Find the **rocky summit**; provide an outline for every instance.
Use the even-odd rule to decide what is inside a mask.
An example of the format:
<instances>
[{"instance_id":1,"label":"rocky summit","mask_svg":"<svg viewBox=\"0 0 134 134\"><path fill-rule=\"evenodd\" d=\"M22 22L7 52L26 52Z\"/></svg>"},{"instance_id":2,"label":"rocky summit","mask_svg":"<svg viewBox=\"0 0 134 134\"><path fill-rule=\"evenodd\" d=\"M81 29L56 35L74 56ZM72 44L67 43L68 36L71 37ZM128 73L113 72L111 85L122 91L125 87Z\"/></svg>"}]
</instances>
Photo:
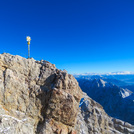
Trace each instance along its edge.
<instances>
[{"instance_id":1,"label":"rocky summit","mask_svg":"<svg viewBox=\"0 0 134 134\"><path fill-rule=\"evenodd\" d=\"M28 59L19 56L15 56L5 53L0 55L0 134L102 134L134 134L134 126L128 123L109 117L104 111L102 106L87 96L80 88L76 79L65 71L60 70L55 67L55 65L43 60L37 61L32 58ZM79 101L83 98L81 102Z\"/></svg>"}]
</instances>

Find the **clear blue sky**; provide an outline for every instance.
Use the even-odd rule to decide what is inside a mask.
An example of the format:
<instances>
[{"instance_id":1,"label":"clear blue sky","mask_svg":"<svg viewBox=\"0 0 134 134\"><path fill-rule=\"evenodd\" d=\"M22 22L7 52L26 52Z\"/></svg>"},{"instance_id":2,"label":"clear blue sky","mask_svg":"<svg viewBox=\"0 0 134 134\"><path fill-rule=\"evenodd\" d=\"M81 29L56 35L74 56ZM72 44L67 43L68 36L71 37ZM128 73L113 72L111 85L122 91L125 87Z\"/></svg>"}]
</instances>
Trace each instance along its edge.
<instances>
[{"instance_id":1,"label":"clear blue sky","mask_svg":"<svg viewBox=\"0 0 134 134\"><path fill-rule=\"evenodd\" d=\"M1 0L0 3L0 53L6 52L15 55L20 55L27 58L27 49L26 36L31 36L32 39L31 44L31 55L34 59L38 60L42 59L47 60L56 65L60 69L66 69L70 73L100 72L125 71L134 71L134 0Z\"/></svg>"}]
</instances>

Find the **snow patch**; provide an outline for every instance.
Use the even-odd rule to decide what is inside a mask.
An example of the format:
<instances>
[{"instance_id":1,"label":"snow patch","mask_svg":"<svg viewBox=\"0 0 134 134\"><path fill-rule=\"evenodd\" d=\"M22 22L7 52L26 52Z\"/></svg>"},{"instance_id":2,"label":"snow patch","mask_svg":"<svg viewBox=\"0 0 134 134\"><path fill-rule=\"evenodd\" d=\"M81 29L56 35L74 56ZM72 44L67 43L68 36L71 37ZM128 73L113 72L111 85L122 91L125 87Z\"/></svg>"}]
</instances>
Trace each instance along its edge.
<instances>
[{"instance_id":1,"label":"snow patch","mask_svg":"<svg viewBox=\"0 0 134 134\"><path fill-rule=\"evenodd\" d=\"M11 118L19 122L23 122L27 120L28 119L24 119L20 120L14 117L8 115L4 115L0 114L0 116L4 117L6 117L2 119L8 120L8 118Z\"/></svg>"}]
</instances>

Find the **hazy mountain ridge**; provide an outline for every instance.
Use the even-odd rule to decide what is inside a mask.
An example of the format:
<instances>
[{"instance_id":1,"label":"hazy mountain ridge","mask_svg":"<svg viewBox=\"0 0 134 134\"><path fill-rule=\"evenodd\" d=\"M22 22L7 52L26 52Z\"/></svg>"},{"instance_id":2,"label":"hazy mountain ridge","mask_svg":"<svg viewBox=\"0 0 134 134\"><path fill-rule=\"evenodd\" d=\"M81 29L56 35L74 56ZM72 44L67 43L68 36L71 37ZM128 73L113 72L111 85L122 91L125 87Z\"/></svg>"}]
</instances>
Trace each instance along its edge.
<instances>
[{"instance_id":1,"label":"hazy mountain ridge","mask_svg":"<svg viewBox=\"0 0 134 134\"><path fill-rule=\"evenodd\" d=\"M74 75L74 76L77 80L80 79L85 79L90 80L97 79L101 79L105 81L116 85L123 88L126 88L132 91L133 93L134 91L134 74L125 74L123 75Z\"/></svg>"},{"instance_id":2,"label":"hazy mountain ridge","mask_svg":"<svg viewBox=\"0 0 134 134\"><path fill-rule=\"evenodd\" d=\"M126 71L118 71L116 72L103 73L84 73L78 74L80 73L76 74L72 74L75 76L83 76L96 75L134 75L134 72Z\"/></svg>"}]
</instances>

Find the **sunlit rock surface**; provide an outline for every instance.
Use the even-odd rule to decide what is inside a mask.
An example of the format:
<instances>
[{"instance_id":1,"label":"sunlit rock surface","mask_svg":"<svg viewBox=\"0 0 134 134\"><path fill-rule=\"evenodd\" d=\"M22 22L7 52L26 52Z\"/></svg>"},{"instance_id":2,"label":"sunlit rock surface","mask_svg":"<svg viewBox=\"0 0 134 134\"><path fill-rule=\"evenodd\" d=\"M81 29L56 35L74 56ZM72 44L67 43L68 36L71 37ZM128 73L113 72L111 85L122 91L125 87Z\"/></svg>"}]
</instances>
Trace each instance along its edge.
<instances>
[{"instance_id":1,"label":"sunlit rock surface","mask_svg":"<svg viewBox=\"0 0 134 134\"><path fill-rule=\"evenodd\" d=\"M0 110L0 133L9 133L13 134L24 133L28 134L37 133L49 133L49 129L49 125L51 129L50 133L54 133L58 132L66 134L66 133L73 132L73 126L75 125L77 113L79 106L79 102L81 98L81 90L78 85L77 81L75 79L72 75L67 74L67 72L56 69L55 65L50 63L46 61L36 61L33 59L26 59L19 56L15 56L8 54L1 54L0 57L0 105L2 110ZM46 126L46 131L45 129Z\"/></svg>"},{"instance_id":2,"label":"sunlit rock surface","mask_svg":"<svg viewBox=\"0 0 134 134\"><path fill-rule=\"evenodd\" d=\"M124 127L124 122L113 119L108 116L100 105L85 95L84 96L85 99L80 108L79 107L79 103L83 95L83 94L75 78L71 75L64 71L57 69L54 64L52 64L46 61L37 61L33 59L26 59L19 56L15 56L5 53L0 55L0 134L91 134L99 134L102 132L124 133L124 131L127 127L129 133L133 133L133 125L128 124ZM111 128L110 126L109 122L111 122Z\"/></svg>"}]
</instances>

